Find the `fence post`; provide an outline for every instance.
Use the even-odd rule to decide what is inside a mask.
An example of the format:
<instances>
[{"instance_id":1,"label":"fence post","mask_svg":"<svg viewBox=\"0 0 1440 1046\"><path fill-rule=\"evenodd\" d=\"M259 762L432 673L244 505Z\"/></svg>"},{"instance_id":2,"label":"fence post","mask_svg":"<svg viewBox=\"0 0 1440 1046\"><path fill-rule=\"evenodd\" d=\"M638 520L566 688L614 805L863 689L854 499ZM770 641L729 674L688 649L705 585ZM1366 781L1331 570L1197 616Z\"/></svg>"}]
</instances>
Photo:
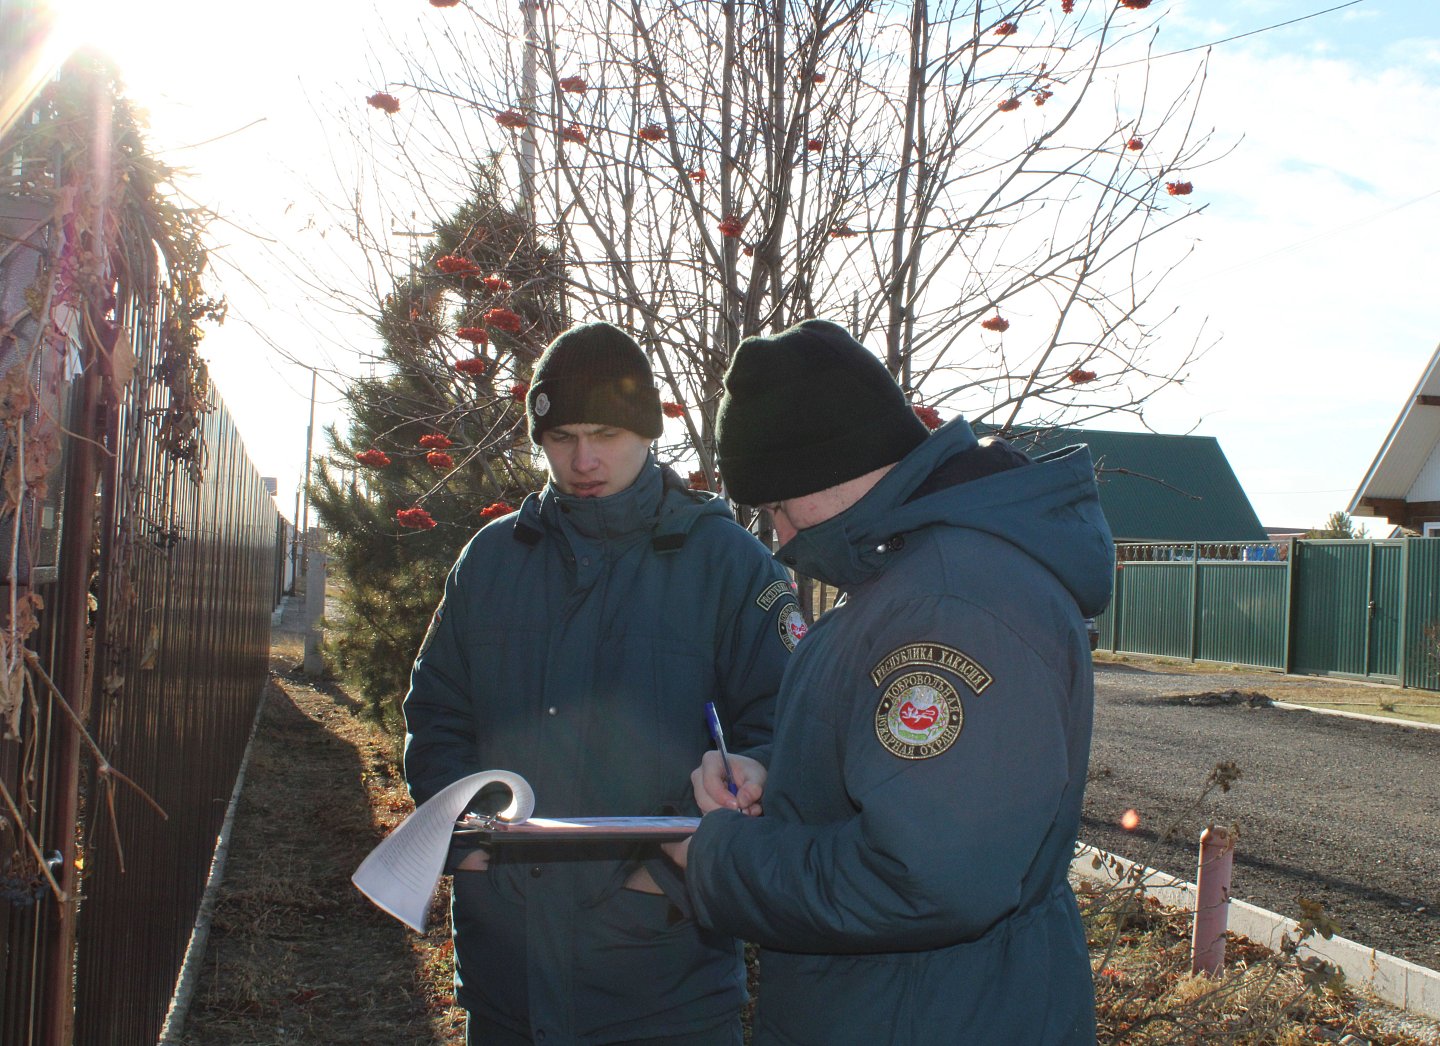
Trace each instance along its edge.
<instances>
[{"instance_id":1,"label":"fence post","mask_svg":"<svg viewBox=\"0 0 1440 1046\"><path fill-rule=\"evenodd\" d=\"M1189 659L1192 663L1196 660L1199 646L1198 635L1200 624L1199 604L1200 600L1199 569L1199 547L1198 542L1192 544L1191 576L1190 629Z\"/></svg>"},{"instance_id":2,"label":"fence post","mask_svg":"<svg viewBox=\"0 0 1440 1046\"><path fill-rule=\"evenodd\" d=\"M1123 595L1122 591L1123 577L1123 563L1119 546L1116 546L1113 568L1111 621L1111 636L1110 649L1113 654L1119 651L1123 609Z\"/></svg>"},{"instance_id":3,"label":"fence post","mask_svg":"<svg viewBox=\"0 0 1440 1046\"><path fill-rule=\"evenodd\" d=\"M80 802L81 724L88 726L90 713L89 693L84 686L87 654L88 605L95 518L93 496L101 466L97 456L106 431L101 417L104 399L98 349L87 335L82 340L86 364L79 378L78 409L72 418L64 489L67 512L61 534L56 589L56 661L53 674L57 690L70 705L76 722L58 715L52 738L53 749L46 786L50 793L45 845L59 855L55 876L64 894L50 906L46 937L39 1039L46 1046L72 1046L75 1003L75 968L79 912L77 854L77 830Z\"/></svg>"},{"instance_id":4,"label":"fence post","mask_svg":"<svg viewBox=\"0 0 1440 1046\"><path fill-rule=\"evenodd\" d=\"M1287 538L1288 544L1286 559L1286 581L1282 663L1281 670L1287 674L1291 673L1294 660L1292 648L1293 641L1294 596L1299 568L1296 557L1300 554L1301 544L1294 538Z\"/></svg>"},{"instance_id":5,"label":"fence post","mask_svg":"<svg viewBox=\"0 0 1440 1046\"><path fill-rule=\"evenodd\" d=\"M320 651L320 623L324 611L325 599L327 556L322 549L308 549L310 543L307 539L306 594L303 617L305 625L303 671L306 676L318 677L324 674L324 666Z\"/></svg>"},{"instance_id":6,"label":"fence post","mask_svg":"<svg viewBox=\"0 0 1440 1046\"><path fill-rule=\"evenodd\" d=\"M1374 645L1374 628L1377 606L1374 583L1376 544L1372 541L1366 543L1366 614L1364 635L1363 674L1368 679L1372 670L1372 653Z\"/></svg>"},{"instance_id":7,"label":"fence post","mask_svg":"<svg viewBox=\"0 0 1440 1046\"><path fill-rule=\"evenodd\" d=\"M1409 645L1408 641L1409 623L1410 552L1412 538L1404 537L1401 541L1400 579L1398 597L1397 669L1401 688L1410 686L1408 665Z\"/></svg>"},{"instance_id":8,"label":"fence post","mask_svg":"<svg viewBox=\"0 0 1440 1046\"><path fill-rule=\"evenodd\" d=\"M1212 825L1201 833L1197 877L1196 904L1192 940L1192 974L1203 972L1212 976L1218 973L1224 964L1235 838L1226 828Z\"/></svg>"}]
</instances>

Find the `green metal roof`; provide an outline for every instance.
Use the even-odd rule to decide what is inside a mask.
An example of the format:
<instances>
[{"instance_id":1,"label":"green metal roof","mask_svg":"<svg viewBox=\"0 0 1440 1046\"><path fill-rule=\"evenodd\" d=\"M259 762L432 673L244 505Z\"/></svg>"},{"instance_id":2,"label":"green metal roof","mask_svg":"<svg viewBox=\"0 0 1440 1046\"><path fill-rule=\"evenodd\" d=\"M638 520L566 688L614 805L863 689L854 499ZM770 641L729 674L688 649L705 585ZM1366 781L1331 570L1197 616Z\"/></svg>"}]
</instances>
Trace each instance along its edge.
<instances>
[{"instance_id":1,"label":"green metal roof","mask_svg":"<svg viewBox=\"0 0 1440 1046\"><path fill-rule=\"evenodd\" d=\"M1102 506L1116 540L1173 541L1265 541L1269 538L1215 438L1206 436L1184 436L1085 429L1017 430L1010 439L1016 446L1033 455L1079 443L1088 444L1097 467L1097 478Z\"/></svg>"}]
</instances>

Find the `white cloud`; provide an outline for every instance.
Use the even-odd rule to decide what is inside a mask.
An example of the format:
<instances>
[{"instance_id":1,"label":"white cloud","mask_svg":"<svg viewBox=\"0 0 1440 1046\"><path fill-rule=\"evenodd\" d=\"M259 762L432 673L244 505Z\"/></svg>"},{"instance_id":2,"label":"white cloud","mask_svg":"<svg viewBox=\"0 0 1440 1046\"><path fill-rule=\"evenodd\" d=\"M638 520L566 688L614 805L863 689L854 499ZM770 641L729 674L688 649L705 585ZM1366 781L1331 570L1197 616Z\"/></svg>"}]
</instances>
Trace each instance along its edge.
<instances>
[{"instance_id":1,"label":"white cloud","mask_svg":"<svg viewBox=\"0 0 1440 1046\"><path fill-rule=\"evenodd\" d=\"M1226 339L1201 367L1183 395L1167 397L1151 420L1184 429L1187 416L1204 415L1199 432L1217 435L1265 521L1314 522L1345 502L1360 480L1440 335L1440 304L1432 285L1440 254L1433 231L1440 221L1440 200L1431 174L1440 151L1440 128L1427 113L1437 88L1437 69L1426 61L1428 42L1396 40L1384 52L1388 66L1334 53L1325 57L1232 46L1215 51L1203 111L1230 141L1245 135L1227 160L1195 173L1196 200L1212 202L1201 226L1202 242L1184 284L1187 311L1207 314Z\"/></svg>"}]
</instances>

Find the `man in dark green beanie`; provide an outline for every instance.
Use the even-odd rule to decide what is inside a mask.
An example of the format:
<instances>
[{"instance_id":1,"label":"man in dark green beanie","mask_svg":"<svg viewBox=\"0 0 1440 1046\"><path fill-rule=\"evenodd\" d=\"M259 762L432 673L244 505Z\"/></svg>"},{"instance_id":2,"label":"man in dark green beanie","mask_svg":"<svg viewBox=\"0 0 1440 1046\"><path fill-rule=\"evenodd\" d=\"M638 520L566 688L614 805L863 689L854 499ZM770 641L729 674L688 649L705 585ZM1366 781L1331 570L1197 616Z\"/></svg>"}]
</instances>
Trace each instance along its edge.
<instances>
[{"instance_id":1,"label":"man in dark green beanie","mask_svg":"<svg viewBox=\"0 0 1440 1046\"><path fill-rule=\"evenodd\" d=\"M708 811L694 837L666 849L687 871L687 887L701 925L759 943L763 952L754 1044L1092 1044L1095 1040L1093 993L1085 935L1067 878L1082 805L1092 718L1093 674L1084 619L1100 612L1109 600L1114 546L1099 504L1088 448L1075 447L1032 461L998 441L981 443L960 417L929 435L880 361L837 325L812 319L775 335L742 341L726 377L717 433L721 474L735 499L768 508L782 543L776 557L800 573L846 590L845 602L818 620L797 650L780 691L775 737L765 761L731 757L741 795L731 800L714 757L707 755L693 777L698 801ZM763 799L764 817L746 817L734 807Z\"/></svg>"},{"instance_id":2,"label":"man in dark green beanie","mask_svg":"<svg viewBox=\"0 0 1440 1046\"><path fill-rule=\"evenodd\" d=\"M688 773L709 746L704 705L713 700L734 747L747 751L770 741L774 697L795 639L787 624L798 614L789 577L714 495L689 490L673 471L657 463L650 444L662 431L661 404L645 354L628 335L609 324L591 322L561 333L538 360L526 401L530 435L546 457L551 481L513 513L482 528L460 555L414 667L404 709L408 732L404 772L417 803L475 770L502 768L520 773L535 789L538 816L601 816L696 812ZM738 1046L746 981L737 940L696 925L678 872L655 847L617 843L452 851L457 1000L468 1011L467 1042L493 1044L661 1043L679 1046Z\"/></svg>"}]
</instances>

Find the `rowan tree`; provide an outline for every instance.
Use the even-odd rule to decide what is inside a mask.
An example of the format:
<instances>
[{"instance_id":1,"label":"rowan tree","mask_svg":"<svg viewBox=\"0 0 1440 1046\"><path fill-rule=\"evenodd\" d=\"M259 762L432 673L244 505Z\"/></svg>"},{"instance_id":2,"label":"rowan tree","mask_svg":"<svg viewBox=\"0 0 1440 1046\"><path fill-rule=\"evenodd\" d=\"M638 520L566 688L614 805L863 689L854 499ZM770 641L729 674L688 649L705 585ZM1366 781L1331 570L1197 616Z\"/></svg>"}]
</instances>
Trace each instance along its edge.
<instances>
[{"instance_id":1,"label":"rowan tree","mask_svg":"<svg viewBox=\"0 0 1440 1046\"><path fill-rule=\"evenodd\" d=\"M371 147L426 185L420 206L431 204L446 170L464 170L467 156L495 152L510 175L513 202L564 260L568 310L579 318L603 317L633 329L649 351L678 420L670 451L698 464L697 483L713 475L713 421L723 373L739 340L816 314L842 322L880 353L932 423L940 406L1001 427L1080 424L1115 410L1139 413L1155 390L1181 378L1197 353L1194 340L1160 342L1151 298L1185 248L1173 230L1196 213L1193 174L1213 152L1193 122L1205 65L1156 89L1142 36L1154 21L1146 0L954 0L896 5L836 0L701 3L694 0L526 0L515 6L432 4L414 35L392 25L376 56L388 75L366 116L384 125ZM416 196L400 193L390 213L415 209Z\"/></svg>"},{"instance_id":2,"label":"rowan tree","mask_svg":"<svg viewBox=\"0 0 1440 1046\"><path fill-rule=\"evenodd\" d=\"M461 546L487 520L509 512L538 481L528 455L514 452L526 445L523 399L531 363L556 329L560 312L560 270L556 254L535 241L530 223L505 204L499 172L492 163L473 167L472 195L458 210L435 226L433 238L412 254L412 264L379 304L376 322L383 346L375 374L353 380L348 392L348 431L329 430L329 453L319 459L310 495L330 538L331 557L343 581L338 598L341 616L330 632L342 670L359 685L373 713L389 718L405 690L408 668L443 589L443 581Z\"/></svg>"},{"instance_id":3,"label":"rowan tree","mask_svg":"<svg viewBox=\"0 0 1440 1046\"><path fill-rule=\"evenodd\" d=\"M474 322L477 287L408 263L414 238L440 233L425 259L442 249L482 271L503 270L448 217L474 194L475 170L487 170L487 207L503 209L524 227L502 239L544 259L548 307L523 329L531 353L570 319L607 319L631 330L651 354L671 421L660 449L700 486L715 488L714 421L724 371L740 340L815 315L840 321L880 354L932 427L954 411L1000 430L1083 424L1117 411L1139 415L1155 391L1181 379L1199 351L1194 337L1159 337L1166 318L1152 299L1187 247L1177 227L1196 215L1194 173L1213 157L1208 135L1194 127L1205 61L1177 79L1174 60L1156 66L1143 42L1154 21L1145 0L950 0L890 6L858 1L530 0L499 7L431 1L412 32L391 18L376 27L374 92L349 115L366 170L337 213L365 254L386 344L383 376L354 383L357 429L337 449L343 458L452 416L431 404L434 380L402 377L410 353L426 358L425 375L449 374L455 329ZM441 487L387 472L384 512L419 507L445 526L454 516ZM531 460L514 432L486 421L475 466L525 468ZM384 420L366 404L385 400Z\"/></svg>"}]
</instances>

